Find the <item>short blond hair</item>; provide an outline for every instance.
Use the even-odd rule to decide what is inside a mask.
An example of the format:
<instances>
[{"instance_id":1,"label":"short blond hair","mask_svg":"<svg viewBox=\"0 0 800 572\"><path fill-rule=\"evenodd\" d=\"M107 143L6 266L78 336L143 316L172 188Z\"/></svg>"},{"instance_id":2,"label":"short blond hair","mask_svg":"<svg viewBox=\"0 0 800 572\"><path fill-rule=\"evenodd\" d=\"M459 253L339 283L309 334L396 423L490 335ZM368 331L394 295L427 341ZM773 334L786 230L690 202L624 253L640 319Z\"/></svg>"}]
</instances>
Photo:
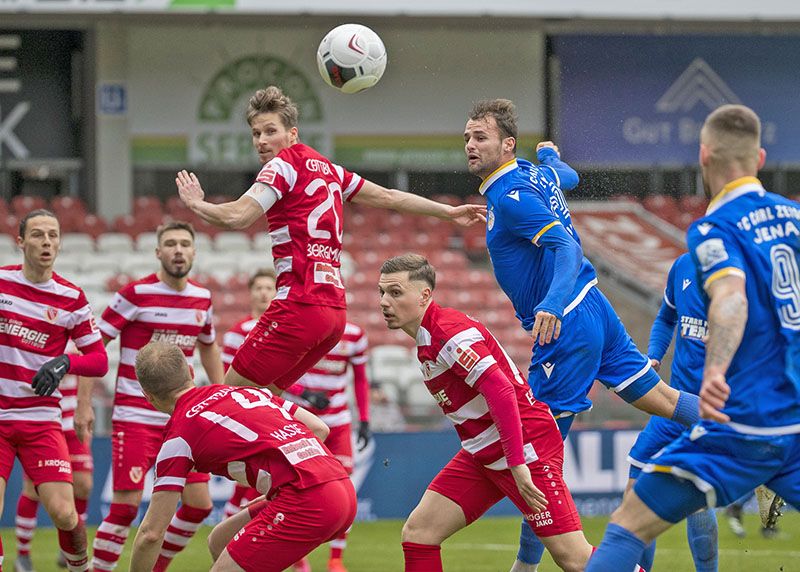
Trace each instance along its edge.
<instances>
[{"instance_id":1,"label":"short blond hair","mask_svg":"<svg viewBox=\"0 0 800 572\"><path fill-rule=\"evenodd\" d=\"M710 150L712 162L721 165L736 163L750 170L756 170L758 166L761 132L761 124L758 115L749 107L742 105L727 104L716 109L707 117L701 131L701 142Z\"/></svg>"},{"instance_id":2,"label":"short blond hair","mask_svg":"<svg viewBox=\"0 0 800 572\"><path fill-rule=\"evenodd\" d=\"M248 124L252 126L252 122L257 115L264 113L276 113L287 130L298 126L299 111L295 103L276 86L269 86L264 89L259 90L250 98L246 115Z\"/></svg>"},{"instance_id":3,"label":"short blond hair","mask_svg":"<svg viewBox=\"0 0 800 572\"><path fill-rule=\"evenodd\" d=\"M137 378L142 388L150 394L161 400L168 398L171 394L192 384L192 376L182 350L176 345L161 341L148 343L138 351L135 361L135 367Z\"/></svg>"}]
</instances>

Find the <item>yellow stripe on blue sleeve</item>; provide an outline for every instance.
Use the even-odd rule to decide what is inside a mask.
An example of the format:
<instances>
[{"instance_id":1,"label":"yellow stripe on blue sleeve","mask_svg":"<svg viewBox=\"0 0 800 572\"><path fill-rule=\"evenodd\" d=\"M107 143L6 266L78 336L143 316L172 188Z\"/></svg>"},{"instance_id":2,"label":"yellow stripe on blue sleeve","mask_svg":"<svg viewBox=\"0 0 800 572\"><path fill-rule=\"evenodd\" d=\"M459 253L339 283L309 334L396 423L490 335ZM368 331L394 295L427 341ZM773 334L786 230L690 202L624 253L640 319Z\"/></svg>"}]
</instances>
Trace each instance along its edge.
<instances>
[{"instance_id":1,"label":"yellow stripe on blue sleeve","mask_svg":"<svg viewBox=\"0 0 800 572\"><path fill-rule=\"evenodd\" d=\"M532 242L538 247L538 241L540 237L553 227L557 225L561 225L560 221L557 220L550 223L544 227L533 237Z\"/></svg>"},{"instance_id":2,"label":"yellow stripe on blue sleeve","mask_svg":"<svg viewBox=\"0 0 800 572\"><path fill-rule=\"evenodd\" d=\"M722 278L729 276L738 276L745 280L746 276L745 274L741 269L734 267L727 267L719 270L710 275L706 280L704 284L704 289L707 290L710 285L715 281Z\"/></svg>"}]
</instances>

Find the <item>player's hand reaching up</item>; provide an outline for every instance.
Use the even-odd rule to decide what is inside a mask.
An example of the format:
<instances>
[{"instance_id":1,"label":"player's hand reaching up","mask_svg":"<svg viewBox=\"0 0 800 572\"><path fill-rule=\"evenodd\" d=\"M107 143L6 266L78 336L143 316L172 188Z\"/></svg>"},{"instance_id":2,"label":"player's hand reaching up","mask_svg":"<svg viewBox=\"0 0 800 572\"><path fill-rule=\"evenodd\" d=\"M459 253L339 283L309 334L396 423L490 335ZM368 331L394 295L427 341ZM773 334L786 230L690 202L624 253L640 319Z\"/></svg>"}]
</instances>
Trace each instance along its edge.
<instances>
[{"instance_id":1,"label":"player's hand reaching up","mask_svg":"<svg viewBox=\"0 0 800 572\"><path fill-rule=\"evenodd\" d=\"M700 399L700 414L702 418L711 420L722 423L726 423L730 421L730 417L728 415L721 413L730 395L730 388L723 373L704 371L703 381L699 395Z\"/></svg>"},{"instance_id":2,"label":"player's hand reaching up","mask_svg":"<svg viewBox=\"0 0 800 572\"><path fill-rule=\"evenodd\" d=\"M534 344L538 342L540 346L544 345L558 339L561 331L561 320L555 315L545 311L538 311L535 316L535 321L532 330L532 336Z\"/></svg>"},{"instance_id":3,"label":"player's hand reaching up","mask_svg":"<svg viewBox=\"0 0 800 572\"><path fill-rule=\"evenodd\" d=\"M551 141L542 141L537 144L536 150L537 154L539 150L543 148L552 148L559 156L560 158L560 154L559 149L557 145Z\"/></svg>"},{"instance_id":4,"label":"player's hand reaching up","mask_svg":"<svg viewBox=\"0 0 800 572\"><path fill-rule=\"evenodd\" d=\"M537 513L544 511L548 502L545 496L534 484L532 480L529 467L525 464L510 467L510 470L520 493L527 505Z\"/></svg>"},{"instance_id":5,"label":"player's hand reaching up","mask_svg":"<svg viewBox=\"0 0 800 572\"><path fill-rule=\"evenodd\" d=\"M177 173L176 182L179 196L186 206L191 208L193 204L204 200L204 192L195 174L183 170Z\"/></svg>"},{"instance_id":6,"label":"player's hand reaching up","mask_svg":"<svg viewBox=\"0 0 800 572\"><path fill-rule=\"evenodd\" d=\"M487 210L485 205L473 204L466 204L457 206L451 206L449 210L449 218L458 225L467 227L480 222L486 222L486 214Z\"/></svg>"}]
</instances>

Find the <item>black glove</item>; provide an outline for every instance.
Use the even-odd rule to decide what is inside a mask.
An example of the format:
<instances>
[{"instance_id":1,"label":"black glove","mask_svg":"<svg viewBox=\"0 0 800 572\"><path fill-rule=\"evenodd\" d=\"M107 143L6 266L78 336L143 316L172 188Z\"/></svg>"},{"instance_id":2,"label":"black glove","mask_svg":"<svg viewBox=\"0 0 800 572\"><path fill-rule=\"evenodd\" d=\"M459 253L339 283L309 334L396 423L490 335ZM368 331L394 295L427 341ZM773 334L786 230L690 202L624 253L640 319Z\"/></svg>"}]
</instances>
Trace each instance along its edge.
<instances>
[{"instance_id":1,"label":"black glove","mask_svg":"<svg viewBox=\"0 0 800 572\"><path fill-rule=\"evenodd\" d=\"M372 435L368 421L361 421L361 423L358 432L357 443L358 451L362 451L366 448L369 443L371 439Z\"/></svg>"},{"instance_id":2,"label":"black glove","mask_svg":"<svg viewBox=\"0 0 800 572\"><path fill-rule=\"evenodd\" d=\"M32 383L32 387L37 396L50 396L57 388L61 380L67 373L70 367L70 362L69 357L65 353L43 364L33 378Z\"/></svg>"},{"instance_id":3,"label":"black glove","mask_svg":"<svg viewBox=\"0 0 800 572\"><path fill-rule=\"evenodd\" d=\"M314 408L320 410L326 409L329 406L330 400L324 392L318 391L306 390L299 396L306 401Z\"/></svg>"}]
</instances>

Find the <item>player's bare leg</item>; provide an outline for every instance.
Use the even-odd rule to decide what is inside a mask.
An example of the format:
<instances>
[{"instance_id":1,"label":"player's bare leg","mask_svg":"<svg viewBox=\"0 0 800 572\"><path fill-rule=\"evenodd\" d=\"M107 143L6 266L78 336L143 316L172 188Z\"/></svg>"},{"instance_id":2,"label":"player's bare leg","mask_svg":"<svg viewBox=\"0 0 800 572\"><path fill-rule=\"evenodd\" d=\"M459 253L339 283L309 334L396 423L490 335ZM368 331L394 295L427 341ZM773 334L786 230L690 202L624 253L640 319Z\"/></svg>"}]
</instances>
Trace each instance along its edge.
<instances>
[{"instance_id":1,"label":"player's bare leg","mask_svg":"<svg viewBox=\"0 0 800 572\"><path fill-rule=\"evenodd\" d=\"M15 530L17 542L17 556L15 562L15 572L25 572L34 570L30 554L30 548L33 536L37 526L37 515L39 503L39 498L32 481L23 473L23 480L22 493L18 501L15 519Z\"/></svg>"},{"instance_id":2,"label":"player's bare leg","mask_svg":"<svg viewBox=\"0 0 800 572\"><path fill-rule=\"evenodd\" d=\"M442 570L440 547L441 543L453 534L466 526L466 518L460 506L445 496L430 490L426 490L418 505L411 513L403 526L401 538L405 560L405 572L438 572Z\"/></svg>"},{"instance_id":3,"label":"player's bare leg","mask_svg":"<svg viewBox=\"0 0 800 572\"><path fill-rule=\"evenodd\" d=\"M210 496L207 482L194 482L186 485L183 491L181 506L173 517L167 530L164 542L158 559L153 569L154 572L162 572L167 569L174 557L185 548L197 530L212 510L213 506Z\"/></svg>"},{"instance_id":4,"label":"player's bare leg","mask_svg":"<svg viewBox=\"0 0 800 572\"><path fill-rule=\"evenodd\" d=\"M4 503L4 497L6 489L6 479L0 476L0 514L2 514L3 507ZM3 556L4 554L2 545L2 541L0 538L0 568L2 568L3 560Z\"/></svg>"},{"instance_id":5,"label":"player's bare leg","mask_svg":"<svg viewBox=\"0 0 800 572\"><path fill-rule=\"evenodd\" d=\"M238 386L248 386L263 387L263 386L248 378L240 374L232 367L230 367L227 372L224 378L223 383L227 385ZM274 395L279 396L283 393L284 390L271 383L270 385L266 386Z\"/></svg>"},{"instance_id":6,"label":"player's bare leg","mask_svg":"<svg viewBox=\"0 0 800 572\"><path fill-rule=\"evenodd\" d=\"M216 561L227 545L236 533L248 523L253 517L248 507L246 507L236 514L228 518L223 520L215 526L207 538L208 546L210 552L213 560Z\"/></svg>"},{"instance_id":7,"label":"player's bare leg","mask_svg":"<svg viewBox=\"0 0 800 572\"><path fill-rule=\"evenodd\" d=\"M243 570L231 557L225 548L213 565L210 572L243 572Z\"/></svg>"},{"instance_id":8,"label":"player's bare leg","mask_svg":"<svg viewBox=\"0 0 800 572\"><path fill-rule=\"evenodd\" d=\"M80 518L75 507L73 484L66 482L46 482L38 485L37 490L42 504L58 530L59 546L66 561L68 570L73 571L83 571L88 570L88 550L86 530L83 522Z\"/></svg>"}]
</instances>

